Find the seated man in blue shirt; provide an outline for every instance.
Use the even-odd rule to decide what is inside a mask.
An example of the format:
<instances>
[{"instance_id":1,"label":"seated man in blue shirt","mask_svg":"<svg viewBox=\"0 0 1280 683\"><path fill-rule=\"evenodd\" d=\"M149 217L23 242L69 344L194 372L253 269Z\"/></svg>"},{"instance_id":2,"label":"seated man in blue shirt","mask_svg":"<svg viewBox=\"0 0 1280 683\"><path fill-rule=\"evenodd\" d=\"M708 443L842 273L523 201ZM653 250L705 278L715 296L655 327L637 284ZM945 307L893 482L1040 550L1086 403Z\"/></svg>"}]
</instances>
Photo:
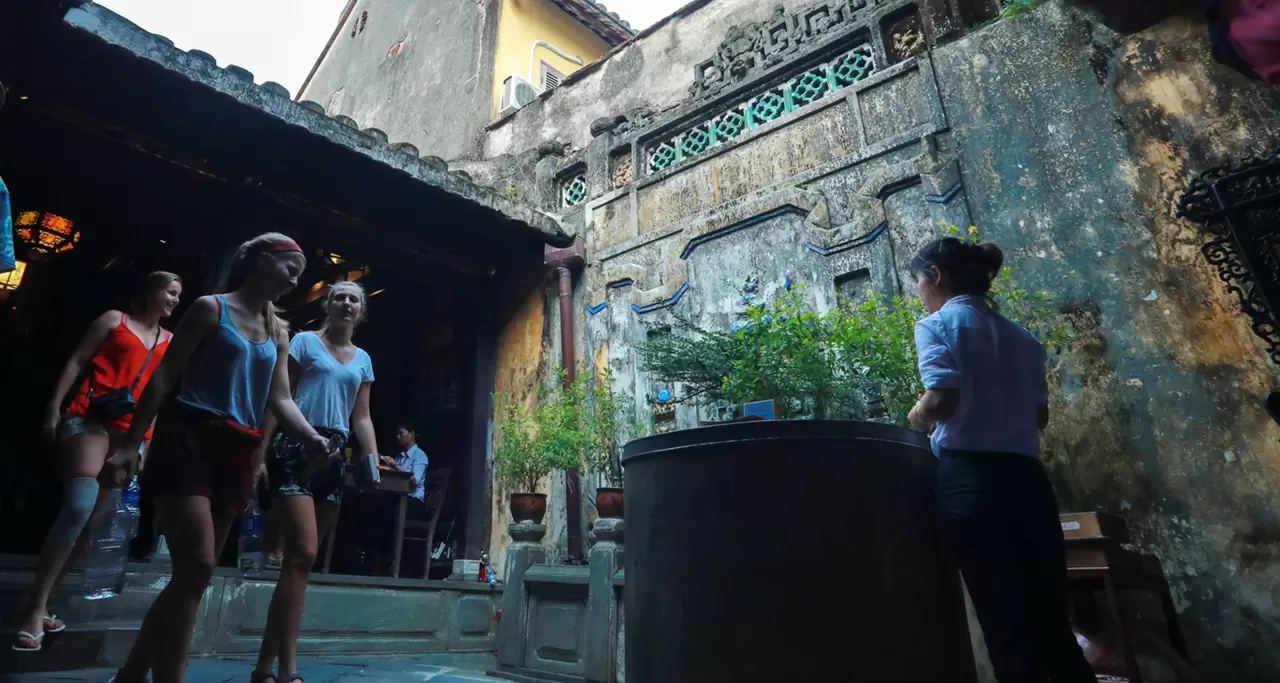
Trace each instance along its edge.
<instances>
[{"instance_id":1,"label":"seated man in blue shirt","mask_svg":"<svg viewBox=\"0 0 1280 683\"><path fill-rule=\"evenodd\" d=\"M410 493L408 516L412 518L425 518L425 486L428 458L424 451L416 444L416 434L408 423L402 423L397 427L395 435L399 450L395 459L383 457L385 463L397 469L411 474L410 485L414 488Z\"/></svg>"}]
</instances>

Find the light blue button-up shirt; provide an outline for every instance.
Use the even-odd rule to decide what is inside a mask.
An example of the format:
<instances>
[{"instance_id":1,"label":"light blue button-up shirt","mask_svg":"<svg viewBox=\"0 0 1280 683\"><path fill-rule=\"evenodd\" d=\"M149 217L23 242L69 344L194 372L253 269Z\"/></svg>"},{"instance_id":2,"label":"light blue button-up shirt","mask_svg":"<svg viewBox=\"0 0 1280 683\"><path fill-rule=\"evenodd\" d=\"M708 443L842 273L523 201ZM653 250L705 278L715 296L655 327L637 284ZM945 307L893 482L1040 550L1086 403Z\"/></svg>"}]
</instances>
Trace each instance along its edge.
<instances>
[{"instance_id":1,"label":"light blue button-up shirt","mask_svg":"<svg viewBox=\"0 0 1280 683\"><path fill-rule=\"evenodd\" d=\"M1036 457L1039 453L1038 406L1047 405L1046 356L1044 348L1031 333L992 310L983 297L965 295L953 298L938 311L917 323L915 331L919 370L925 389L950 389L960 391L958 407L951 417L938 425L932 436L933 451L937 456L943 449L1016 453Z\"/></svg>"},{"instance_id":2,"label":"light blue button-up shirt","mask_svg":"<svg viewBox=\"0 0 1280 683\"><path fill-rule=\"evenodd\" d=\"M415 443L396 457L397 465L402 469L411 473L417 481L416 489L408 495L424 502L425 493L426 473L428 466L428 458L424 451Z\"/></svg>"}]
</instances>

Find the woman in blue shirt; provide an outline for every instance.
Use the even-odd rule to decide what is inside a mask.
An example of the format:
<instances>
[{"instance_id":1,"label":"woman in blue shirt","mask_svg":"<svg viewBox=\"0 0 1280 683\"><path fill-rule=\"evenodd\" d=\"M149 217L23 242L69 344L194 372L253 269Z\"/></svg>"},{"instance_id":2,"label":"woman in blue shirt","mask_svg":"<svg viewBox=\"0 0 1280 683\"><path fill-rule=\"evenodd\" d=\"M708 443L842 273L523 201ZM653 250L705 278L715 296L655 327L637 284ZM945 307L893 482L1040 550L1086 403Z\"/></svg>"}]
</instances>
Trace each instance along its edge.
<instances>
[{"instance_id":1,"label":"woman in blue shirt","mask_svg":"<svg viewBox=\"0 0 1280 683\"><path fill-rule=\"evenodd\" d=\"M1045 349L1029 331L1003 317L987 294L1004 261L1001 250L993 244L977 244L948 237L926 244L910 265L917 282L919 295L930 315L915 326L920 375L926 391L908 416L914 427L931 432L932 449L939 460L937 492L943 537L956 559L975 606L999 683L1094 683L1096 679L1075 639L1067 613L1065 554L1055 494L1039 461L1039 433L1048 423Z\"/></svg>"},{"instance_id":2,"label":"woman in blue shirt","mask_svg":"<svg viewBox=\"0 0 1280 683\"><path fill-rule=\"evenodd\" d=\"M265 473L272 505L270 514L278 525L283 552L280 577L271 602L258 662L250 679L255 683L298 680L296 652L306 588L319 544L336 522L344 483L346 462L341 458L312 458L288 433L275 433L274 415L269 412L264 428L264 449L258 452L261 473ZM299 332L289 343L288 368L295 401L310 426L332 442L349 443L353 434L367 453L378 453L368 400L374 375L370 356L352 342L353 333L367 311L364 287L355 282L339 282L330 287L325 303L325 321L320 332ZM279 679L271 667L279 659Z\"/></svg>"}]
</instances>

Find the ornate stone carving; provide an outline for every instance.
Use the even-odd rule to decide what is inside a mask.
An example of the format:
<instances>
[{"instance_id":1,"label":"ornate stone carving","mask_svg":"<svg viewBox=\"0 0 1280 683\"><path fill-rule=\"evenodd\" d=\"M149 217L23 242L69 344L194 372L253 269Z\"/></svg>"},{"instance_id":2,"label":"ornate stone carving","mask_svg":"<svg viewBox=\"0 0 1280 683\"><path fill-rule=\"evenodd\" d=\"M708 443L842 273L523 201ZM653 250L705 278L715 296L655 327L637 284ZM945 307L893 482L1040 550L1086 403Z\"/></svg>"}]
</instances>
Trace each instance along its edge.
<instances>
[{"instance_id":1,"label":"ornate stone carving","mask_svg":"<svg viewBox=\"0 0 1280 683\"><path fill-rule=\"evenodd\" d=\"M633 166L632 155L629 149L625 152L611 156L611 176L614 188L619 188L630 184L634 178L634 170Z\"/></svg>"},{"instance_id":2,"label":"ornate stone carving","mask_svg":"<svg viewBox=\"0 0 1280 683\"><path fill-rule=\"evenodd\" d=\"M804 45L820 42L834 35L852 30L863 18L868 0L826 0L821 3L790 14L779 4L768 20L744 27L732 26L711 58L695 66L694 81L689 91L692 98L712 97L731 86L802 54Z\"/></svg>"}]
</instances>

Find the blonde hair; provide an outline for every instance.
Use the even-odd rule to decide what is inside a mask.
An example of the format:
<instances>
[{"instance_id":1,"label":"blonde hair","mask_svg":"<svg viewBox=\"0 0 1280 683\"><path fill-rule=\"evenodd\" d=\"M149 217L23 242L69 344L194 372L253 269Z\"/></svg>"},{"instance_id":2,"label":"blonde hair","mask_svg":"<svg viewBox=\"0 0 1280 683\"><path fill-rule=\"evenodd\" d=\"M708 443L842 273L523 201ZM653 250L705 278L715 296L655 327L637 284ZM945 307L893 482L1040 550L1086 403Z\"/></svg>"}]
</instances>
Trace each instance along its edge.
<instances>
[{"instance_id":1,"label":"blonde hair","mask_svg":"<svg viewBox=\"0 0 1280 683\"><path fill-rule=\"evenodd\" d=\"M356 325L359 325L367 315L367 297L365 287L356 281L340 281L331 285L326 296L324 307L324 320L320 328L321 333L327 332L330 323L329 318L329 307L332 301L334 295L340 288L345 287L353 288L359 293L361 305L360 317L356 321Z\"/></svg>"},{"instance_id":2,"label":"blonde hair","mask_svg":"<svg viewBox=\"0 0 1280 683\"><path fill-rule=\"evenodd\" d=\"M257 265L257 257L271 247L286 243L294 243L293 239L280 233L264 233L245 242L238 248L225 277L218 290L225 293L233 292L242 286ZM288 333L288 323L277 314L274 302L269 301L264 304L263 313L269 335L274 339Z\"/></svg>"},{"instance_id":3,"label":"blonde hair","mask_svg":"<svg viewBox=\"0 0 1280 683\"><path fill-rule=\"evenodd\" d=\"M135 314L142 314L149 303L150 297L157 292L167 289L174 282L182 283L182 278L177 274L166 271L156 271L147 275L135 292L132 302Z\"/></svg>"}]
</instances>

